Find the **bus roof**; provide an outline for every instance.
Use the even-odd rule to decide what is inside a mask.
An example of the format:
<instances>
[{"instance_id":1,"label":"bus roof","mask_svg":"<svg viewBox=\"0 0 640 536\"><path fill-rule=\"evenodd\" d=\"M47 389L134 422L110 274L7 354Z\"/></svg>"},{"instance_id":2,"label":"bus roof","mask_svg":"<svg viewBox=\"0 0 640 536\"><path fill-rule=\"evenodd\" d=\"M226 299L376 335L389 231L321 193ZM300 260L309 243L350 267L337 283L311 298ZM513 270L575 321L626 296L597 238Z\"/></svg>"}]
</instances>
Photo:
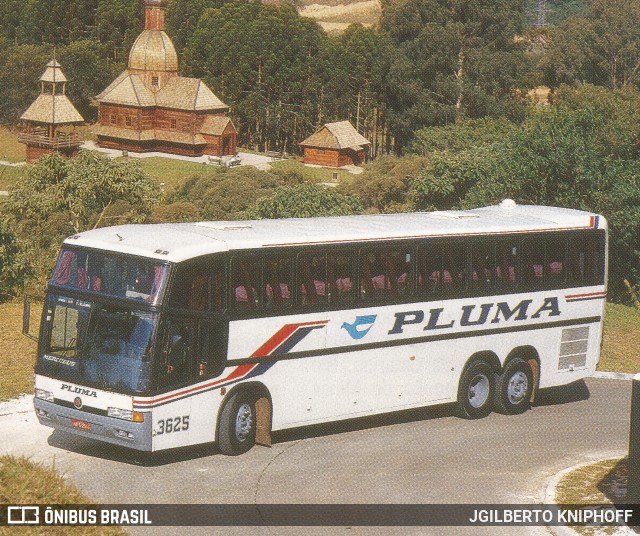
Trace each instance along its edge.
<instances>
[{"instance_id":1,"label":"bus roof","mask_svg":"<svg viewBox=\"0 0 640 536\"><path fill-rule=\"evenodd\" d=\"M240 221L212 221L191 223L137 224L100 228L80 233L66 239L65 244L87 247L177 262L207 254L235 250L297 246L317 244L342 244L428 237L519 233L575 229L606 228L606 221L597 214L570 209L516 204L510 200L505 200L500 205L462 211L442 211L348 216Z\"/></svg>"}]
</instances>

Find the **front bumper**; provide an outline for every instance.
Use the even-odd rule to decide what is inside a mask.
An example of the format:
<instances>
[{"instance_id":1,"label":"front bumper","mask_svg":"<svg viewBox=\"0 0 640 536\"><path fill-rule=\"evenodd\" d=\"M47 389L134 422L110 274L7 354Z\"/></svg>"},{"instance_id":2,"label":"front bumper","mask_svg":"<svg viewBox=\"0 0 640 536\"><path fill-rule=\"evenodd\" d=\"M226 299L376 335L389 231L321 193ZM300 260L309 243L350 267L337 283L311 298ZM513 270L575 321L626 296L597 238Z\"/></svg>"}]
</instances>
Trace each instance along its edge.
<instances>
[{"instance_id":1,"label":"front bumper","mask_svg":"<svg viewBox=\"0 0 640 536\"><path fill-rule=\"evenodd\" d=\"M38 398L34 398L34 405L39 422L44 425L85 437L118 445L142 451L152 451L152 419L150 413L146 413L144 422L139 423L102 415L98 415L52 403ZM89 424L88 429L81 428L71 425L74 420L81 421Z\"/></svg>"}]
</instances>

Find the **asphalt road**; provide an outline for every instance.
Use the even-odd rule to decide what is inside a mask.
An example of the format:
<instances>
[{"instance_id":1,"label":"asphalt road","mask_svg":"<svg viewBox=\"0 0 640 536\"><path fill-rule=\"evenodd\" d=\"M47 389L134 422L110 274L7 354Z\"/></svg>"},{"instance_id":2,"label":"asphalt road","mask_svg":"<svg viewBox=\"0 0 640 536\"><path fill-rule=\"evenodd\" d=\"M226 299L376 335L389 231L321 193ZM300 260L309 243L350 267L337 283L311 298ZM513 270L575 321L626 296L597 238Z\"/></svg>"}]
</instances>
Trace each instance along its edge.
<instances>
[{"instance_id":1,"label":"asphalt road","mask_svg":"<svg viewBox=\"0 0 640 536\"><path fill-rule=\"evenodd\" d=\"M35 460L50 463L93 500L100 503L263 503L488 503L529 504L541 502L547 480L562 469L594 459L624 455L628 447L631 381L592 379L562 388L543 391L535 408L520 416L491 415L483 420L467 421L455 417L449 405L370 419L277 433L272 448L257 447L240 457L223 457L211 446L163 454L142 462L130 451L85 440L40 426L32 411L1 416L0 453L24 454ZM220 534L547 534L543 528L486 529L420 528L383 529L341 527L330 529L286 529L280 528L213 528L192 529L193 533ZM165 528L153 533L184 534L190 530ZM149 533L144 529L134 529L134 533Z\"/></svg>"}]
</instances>

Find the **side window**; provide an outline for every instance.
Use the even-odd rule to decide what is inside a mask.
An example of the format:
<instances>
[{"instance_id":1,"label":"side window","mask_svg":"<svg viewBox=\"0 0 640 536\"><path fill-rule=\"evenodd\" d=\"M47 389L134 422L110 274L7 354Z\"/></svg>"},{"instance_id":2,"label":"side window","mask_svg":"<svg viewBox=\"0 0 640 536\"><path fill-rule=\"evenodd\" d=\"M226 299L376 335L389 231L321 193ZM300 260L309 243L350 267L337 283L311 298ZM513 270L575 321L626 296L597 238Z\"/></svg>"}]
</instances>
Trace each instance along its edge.
<instances>
[{"instance_id":1,"label":"side window","mask_svg":"<svg viewBox=\"0 0 640 536\"><path fill-rule=\"evenodd\" d=\"M518 265L520 253L520 247L518 241L499 241L496 246L496 265L495 270L496 286L498 290L504 292L515 291L517 285L518 271Z\"/></svg>"},{"instance_id":2,"label":"side window","mask_svg":"<svg viewBox=\"0 0 640 536\"><path fill-rule=\"evenodd\" d=\"M494 287L494 283L496 275L496 262L495 247L494 243L486 242L472 244L471 250L472 268L471 286L474 292L485 293L491 292Z\"/></svg>"},{"instance_id":3,"label":"side window","mask_svg":"<svg viewBox=\"0 0 640 536\"><path fill-rule=\"evenodd\" d=\"M199 372L196 357L198 352L197 327L195 322L176 322L168 323L164 336L162 351L162 357L160 361L159 382L161 388L170 389L189 384L197 378Z\"/></svg>"},{"instance_id":4,"label":"side window","mask_svg":"<svg viewBox=\"0 0 640 536\"><path fill-rule=\"evenodd\" d=\"M330 303L345 304L353 303L355 296L353 258L351 255L338 253L330 253L328 256L328 269L329 299Z\"/></svg>"},{"instance_id":5,"label":"side window","mask_svg":"<svg viewBox=\"0 0 640 536\"><path fill-rule=\"evenodd\" d=\"M261 297L260 293L262 274L262 266L261 258L249 257L237 258L232 259L231 278L232 301L235 310L253 310L257 308L261 305Z\"/></svg>"},{"instance_id":6,"label":"side window","mask_svg":"<svg viewBox=\"0 0 640 536\"><path fill-rule=\"evenodd\" d=\"M447 242L444 246L444 255L443 262L442 283L443 289L446 294L456 294L466 290L467 272L465 250L465 244L461 242Z\"/></svg>"},{"instance_id":7,"label":"side window","mask_svg":"<svg viewBox=\"0 0 640 536\"><path fill-rule=\"evenodd\" d=\"M170 307L200 311L210 310L219 311L223 309L223 292L224 269L222 263L209 260L177 266L169 302Z\"/></svg>"},{"instance_id":8,"label":"side window","mask_svg":"<svg viewBox=\"0 0 640 536\"><path fill-rule=\"evenodd\" d=\"M158 385L161 390L169 390L195 383L220 374L224 368L226 360L226 352L228 341L228 323L221 320L199 319L171 319L165 325L162 336L161 356L158 365L157 373Z\"/></svg>"},{"instance_id":9,"label":"side window","mask_svg":"<svg viewBox=\"0 0 640 536\"><path fill-rule=\"evenodd\" d=\"M543 278L544 272L544 243L542 239L538 238L528 238L523 241L523 278L524 286L528 289L540 289L544 287L544 282Z\"/></svg>"},{"instance_id":10,"label":"side window","mask_svg":"<svg viewBox=\"0 0 640 536\"><path fill-rule=\"evenodd\" d=\"M441 293L443 283L442 279L443 261L443 248L442 244L432 243L427 242L423 245L420 245L418 249L418 285L420 293L427 296L435 296Z\"/></svg>"},{"instance_id":11,"label":"side window","mask_svg":"<svg viewBox=\"0 0 640 536\"><path fill-rule=\"evenodd\" d=\"M563 238L554 238L547 241L545 245L545 276L547 286L557 288L565 285L566 277L566 240Z\"/></svg>"},{"instance_id":12,"label":"side window","mask_svg":"<svg viewBox=\"0 0 640 536\"><path fill-rule=\"evenodd\" d=\"M523 240L523 261L522 266L524 287L532 290L561 287L565 284L566 268L566 239L559 237L532 237Z\"/></svg>"},{"instance_id":13,"label":"side window","mask_svg":"<svg viewBox=\"0 0 640 536\"><path fill-rule=\"evenodd\" d=\"M571 237L569 246L570 280L573 285L578 286L597 285L603 283L604 275L604 233L594 234Z\"/></svg>"},{"instance_id":14,"label":"side window","mask_svg":"<svg viewBox=\"0 0 640 536\"><path fill-rule=\"evenodd\" d=\"M265 307L271 309L281 309L289 307L292 302L293 262L292 259L282 258L268 258L264 260L264 275L263 279L264 283L264 299Z\"/></svg>"},{"instance_id":15,"label":"side window","mask_svg":"<svg viewBox=\"0 0 640 536\"><path fill-rule=\"evenodd\" d=\"M397 249L373 250L362 250L360 254L360 297L365 300L401 296L410 293L413 289L413 253L412 248L399 248Z\"/></svg>"},{"instance_id":16,"label":"side window","mask_svg":"<svg viewBox=\"0 0 640 536\"><path fill-rule=\"evenodd\" d=\"M302 305L309 305L314 304L327 303L327 259L326 255L315 255L301 254L298 259L298 277L300 284L300 301Z\"/></svg>"}]
</instances>

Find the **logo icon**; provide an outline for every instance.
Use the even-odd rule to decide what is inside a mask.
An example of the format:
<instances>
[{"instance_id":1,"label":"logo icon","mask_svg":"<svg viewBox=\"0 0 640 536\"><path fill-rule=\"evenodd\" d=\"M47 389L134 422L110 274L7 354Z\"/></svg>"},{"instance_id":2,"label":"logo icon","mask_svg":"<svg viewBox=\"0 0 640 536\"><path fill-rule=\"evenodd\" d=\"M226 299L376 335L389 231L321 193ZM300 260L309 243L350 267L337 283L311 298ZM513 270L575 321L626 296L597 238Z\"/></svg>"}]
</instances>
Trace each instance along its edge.
<instances>
[{"instance_id":1,"label":"logo icon","mask_svg":"<svg viewBox=\"0 0 640 536\"><path fill-rule=\"evenodd\" d=\"M77 409L81 409L83 406L82 402L80 397L76 397L73 403L75 408Z\"/></svg>"},{"instance_id":2,"label":"logo icon","mask_svg":"<svg viewBox=\"0 0 640 536\"><path fill-rule=\"evenodd\" d=\"M7 525L13 525L39 524L39 506L9 506L7 509Z\"/></svg>"},{"instance_id":3,"label":"logo icon","mask_svg":"<svg viewBox=\"0 0 640 536\"><path fill-rule=\"evenodd\" d=\"M347 331L352 338L357 340L363 338L369 331L373 325L378 315L365 315L363 316L356 316L355 321L351 324L344 322L341 327Z\"/></svg>"}]
</instances>

